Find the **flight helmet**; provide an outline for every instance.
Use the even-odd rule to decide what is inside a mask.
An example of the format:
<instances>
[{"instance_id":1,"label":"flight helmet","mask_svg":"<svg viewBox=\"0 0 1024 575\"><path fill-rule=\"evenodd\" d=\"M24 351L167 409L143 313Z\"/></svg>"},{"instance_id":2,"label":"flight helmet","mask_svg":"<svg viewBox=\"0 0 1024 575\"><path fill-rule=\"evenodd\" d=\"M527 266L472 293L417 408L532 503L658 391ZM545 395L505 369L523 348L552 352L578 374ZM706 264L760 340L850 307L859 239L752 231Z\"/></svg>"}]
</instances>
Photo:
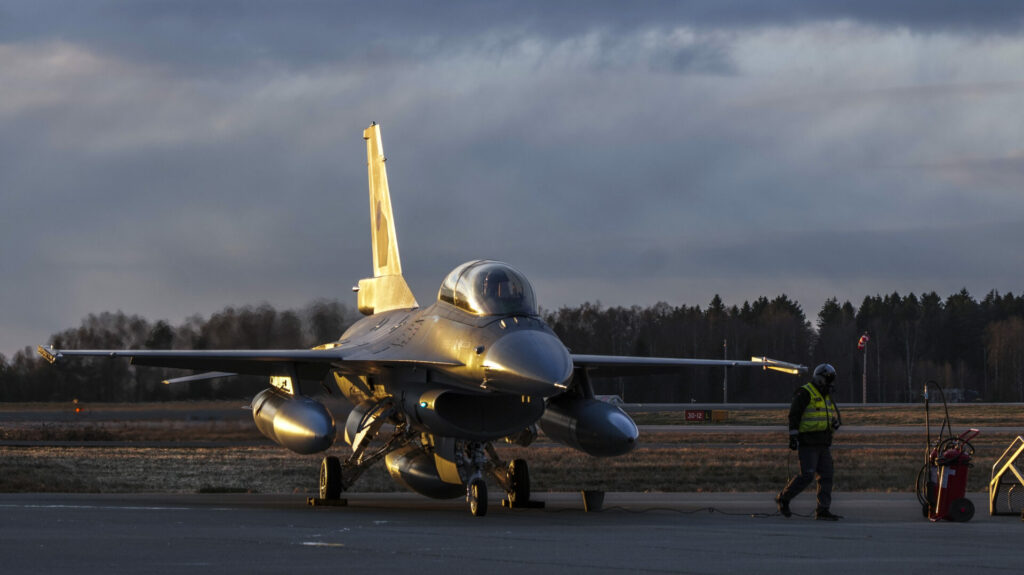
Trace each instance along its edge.
<instances>
[{"instance_id":1,"label":"flight helmet","mask_svg":"<svg viewBox=\"0 0 1024 575\"><path fill-rule=\"evenodd\" d=\"M829 393L833 389L833 385L836 375L836 370L829 364L825 363L817 366L813 371L812 382L816 387L824 393Z\"/></svg>"}]
</instances>

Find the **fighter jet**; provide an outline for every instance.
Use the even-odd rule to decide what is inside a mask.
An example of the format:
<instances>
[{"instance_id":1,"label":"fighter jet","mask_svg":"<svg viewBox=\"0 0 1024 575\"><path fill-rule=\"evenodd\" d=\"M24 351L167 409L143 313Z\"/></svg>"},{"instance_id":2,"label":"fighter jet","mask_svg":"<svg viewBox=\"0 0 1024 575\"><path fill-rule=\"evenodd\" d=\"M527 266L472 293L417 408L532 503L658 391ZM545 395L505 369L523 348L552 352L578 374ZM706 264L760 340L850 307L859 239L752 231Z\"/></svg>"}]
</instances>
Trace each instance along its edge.
<instances>
[{"instance_id":1,"label":"fighter jet","mask_svg":"<svg viewBox=\"0 0 1024 575\"><path fill-rule=\"evenodd\" d=\"M357 282L358 309L365 316L334 341L310 349L266 350L73 350L39 347L37 351L51 363L81 356L128 358L135 365L190 369L202 372L173 381L193 381L241 374L269 376L269 386L250 402L255 425L268 438L299 455L328 452L335 443L337 426L332 413L310 393L322 383L354 404L344 423L342 436L352 450L345 459L326 454L320 465L319 499L338 499L371 466L383 459L393 480L412 491L434 498L465 497L474 516L487 514L487 478L505 493L503 504L508 507L533 507L526 460L503 461L494 447L495 441L529 445L541 429L550 439L594 456L617 456L631 451L637 443L638 427L622 409L594 398L591 376L664 373L696 366L754 367L799 373L803 366L761 357L748 361L584 355L570 353L540 315L534 290L524 274L506 263L484 259L465 262L446 275L433 302L421 307L403 277L379 127L375 122L362 133L367 145L373 277Z\"/></svg>"}]
</instances>

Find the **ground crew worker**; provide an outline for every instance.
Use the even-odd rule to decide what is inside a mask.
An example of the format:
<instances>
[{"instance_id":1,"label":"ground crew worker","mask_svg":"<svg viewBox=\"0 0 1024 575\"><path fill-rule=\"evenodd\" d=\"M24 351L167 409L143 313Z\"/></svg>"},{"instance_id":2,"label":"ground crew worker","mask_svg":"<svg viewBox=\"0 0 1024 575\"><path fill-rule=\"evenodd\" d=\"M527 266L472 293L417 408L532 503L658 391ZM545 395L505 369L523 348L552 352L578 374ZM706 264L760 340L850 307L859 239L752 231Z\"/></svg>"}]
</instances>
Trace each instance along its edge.
<instances>
[{"instance_id":1,"label":"ground crew worker","mask_svg":"<svg viewBox=\"0 0 1024 575\"><path fill-rule=\"evenodd\" d=\"M789 413L789 448L798 451L800 474L792 478L775 500L779 511L785 517L791 517L789 502L817 477L817 505L814 519L835 521L842 517L830 512L834 468L830 449L833 433L841 424L841 415L830 397L836 372L830 364L821 364L815 368L811 382L802 386L795 391Z\"/></svg>"}]
</instances>

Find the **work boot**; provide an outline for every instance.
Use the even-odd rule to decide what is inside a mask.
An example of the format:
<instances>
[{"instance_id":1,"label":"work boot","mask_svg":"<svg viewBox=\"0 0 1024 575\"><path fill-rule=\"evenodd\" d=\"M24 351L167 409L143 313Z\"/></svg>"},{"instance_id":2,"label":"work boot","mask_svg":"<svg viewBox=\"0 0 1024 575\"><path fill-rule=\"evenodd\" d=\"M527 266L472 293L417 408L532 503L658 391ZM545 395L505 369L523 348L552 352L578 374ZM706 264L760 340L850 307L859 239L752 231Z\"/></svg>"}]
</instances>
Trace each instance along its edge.
<instances>
[{"instance_id":1,"label":"work boot","mask_svg":"<svg viewBox=\"0 0 1024 575\"><path fill-rule=\"evenodd\" d=\"M778 511L780 513L787 518L791 517L792 513L789 506L789 501L783 498L781 493L775 497L775 501L777 505Z\"/></svg>"},{"instance_id":2,"label":"work boot","mask_svg":"<svg viewBox=\"0 0 1024 575\"><path fill-rule=\"evenodd\" d=\"M827 508L823 510L817 510L815 513L815 520L821 520L836 521L842 518L842 516L831 513Z\"/></svg>"}]
</instances>

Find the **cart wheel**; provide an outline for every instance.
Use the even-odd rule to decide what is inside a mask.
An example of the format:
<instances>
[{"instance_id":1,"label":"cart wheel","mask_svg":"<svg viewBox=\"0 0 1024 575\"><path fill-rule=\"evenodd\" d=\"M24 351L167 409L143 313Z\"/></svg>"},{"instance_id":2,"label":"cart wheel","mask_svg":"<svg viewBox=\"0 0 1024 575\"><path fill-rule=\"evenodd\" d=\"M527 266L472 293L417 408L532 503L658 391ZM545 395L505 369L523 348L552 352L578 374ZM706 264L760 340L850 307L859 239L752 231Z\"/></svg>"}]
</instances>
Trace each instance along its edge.
<instances>
[{"instance_id":1,"label":"cart wheel","mask_svg":"<svg viewBox=\"0 0 1024 575\"><path fill-rule=\"evenodd\" d=\"M948 515L952 521L959 522L967 522L973 517L975 509L973 503L968 499L964 498L960 498L955 500L951 503Z\"/></svg>"}]
</instances>

